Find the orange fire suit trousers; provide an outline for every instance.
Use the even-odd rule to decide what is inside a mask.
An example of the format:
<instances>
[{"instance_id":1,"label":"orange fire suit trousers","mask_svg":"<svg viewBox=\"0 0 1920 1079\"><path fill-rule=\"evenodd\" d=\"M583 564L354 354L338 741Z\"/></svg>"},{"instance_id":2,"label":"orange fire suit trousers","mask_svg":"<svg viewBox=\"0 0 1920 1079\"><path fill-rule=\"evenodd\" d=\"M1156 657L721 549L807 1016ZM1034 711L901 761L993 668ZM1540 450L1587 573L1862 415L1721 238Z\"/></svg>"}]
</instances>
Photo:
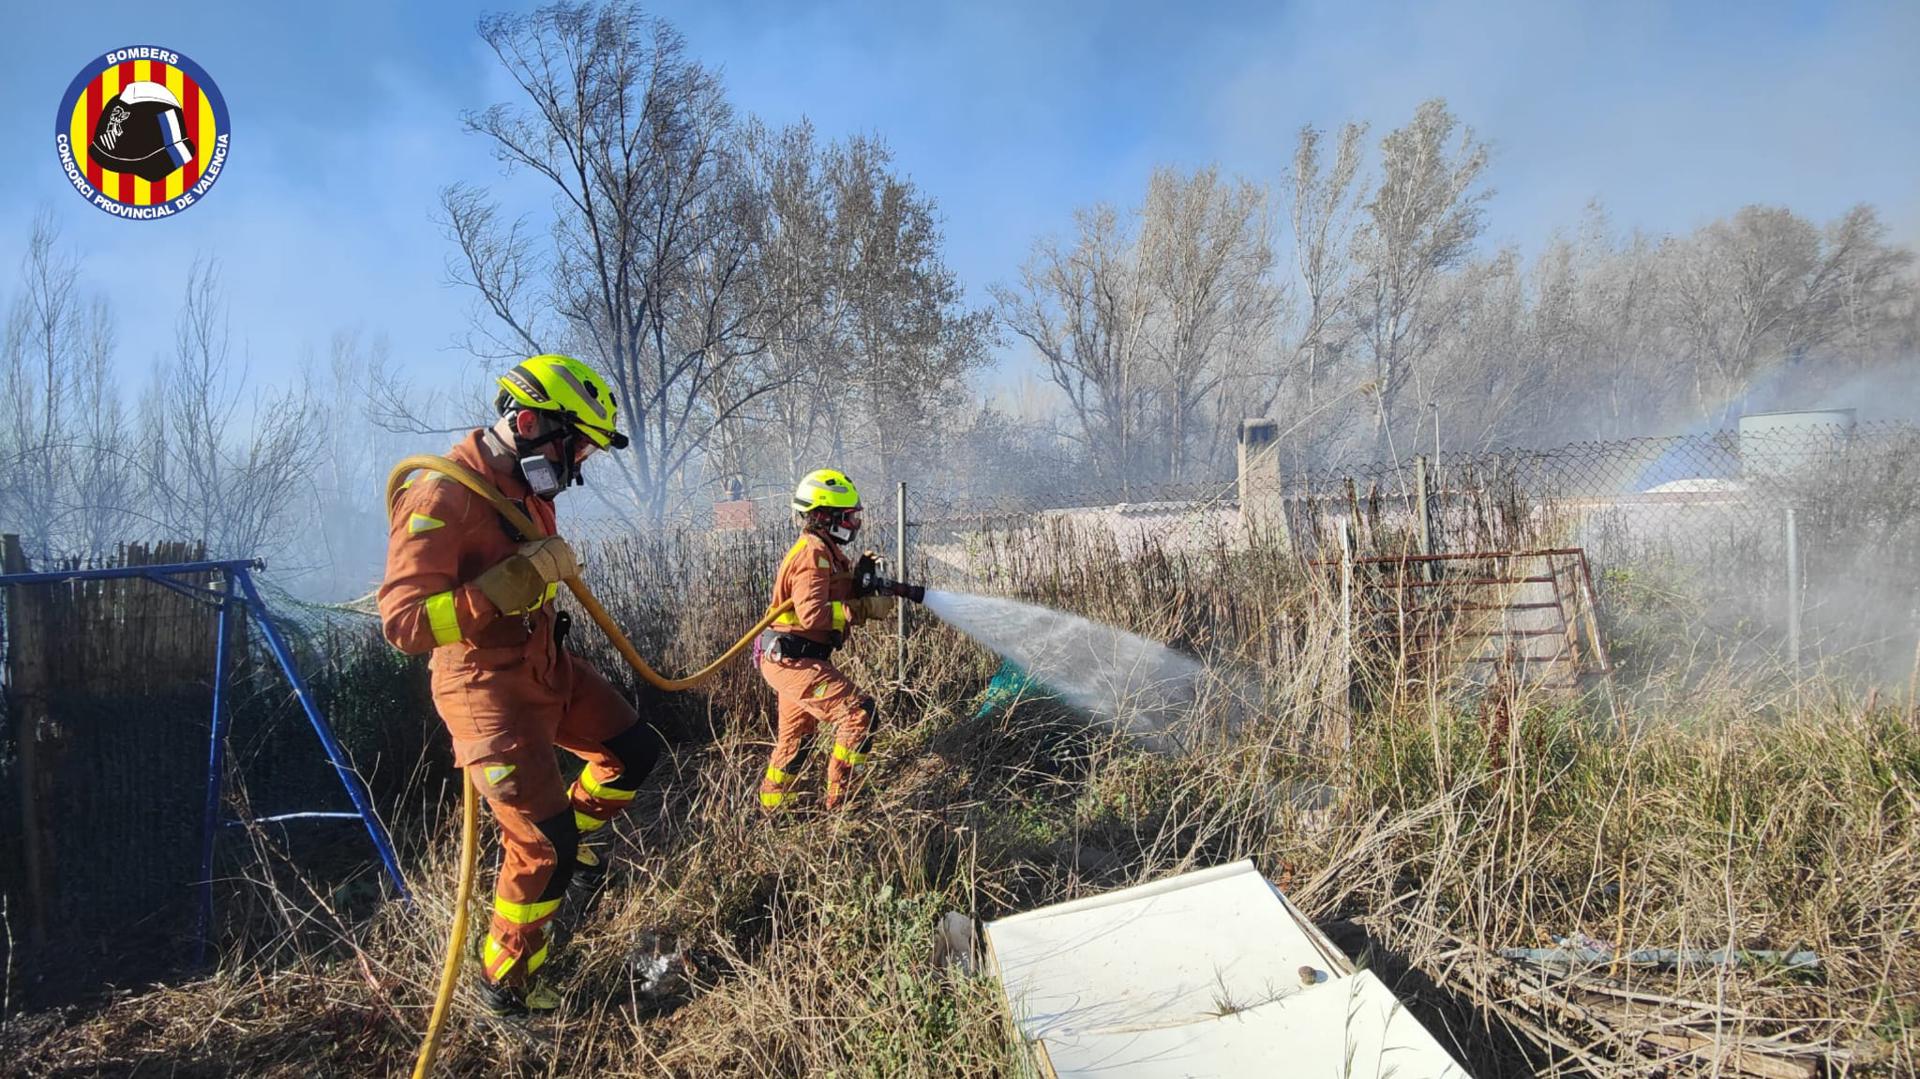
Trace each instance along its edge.
<instances>
[{"instance_id":1,"label":"orange fire suit trousers","mask_svg":"<svg viewBox=\"0 0 1920 1079\"><path fill-rule=\"evenodd\" d=\"M828 661L817 659L789 659L766 656L759 671L778 696L778 724L776 740L760 790L761 805L768 809L778 808L789 795L807 747L822 722L834 726L835 742L827 767L826 806L836 809L848 794L860 768L868 761L875 709L873 698L861 695L852 682Z\"/></svg>"},{"instance_id":2,"label":"orange fire suit trousers","mask_svg":"<svg viewBox=\"0 0 1920 1079\"><path fill-rule=\"evenodd\" d=\"M577 861L580 836L599 829L628 806L657 760L663 743L656 729L639 721L629 703L598 673L559 649L546 680L530 678L524 668L497 672L465 668L435 679L435 704L454 737L456 756L500 823L504 842L489 933L482 955L486 976L499 984L522 984L547 958L546 925L558 910ZM554 751L556 745L583 759L587 764L570 788L564 783Z\"/></svg>"}]
</instances>

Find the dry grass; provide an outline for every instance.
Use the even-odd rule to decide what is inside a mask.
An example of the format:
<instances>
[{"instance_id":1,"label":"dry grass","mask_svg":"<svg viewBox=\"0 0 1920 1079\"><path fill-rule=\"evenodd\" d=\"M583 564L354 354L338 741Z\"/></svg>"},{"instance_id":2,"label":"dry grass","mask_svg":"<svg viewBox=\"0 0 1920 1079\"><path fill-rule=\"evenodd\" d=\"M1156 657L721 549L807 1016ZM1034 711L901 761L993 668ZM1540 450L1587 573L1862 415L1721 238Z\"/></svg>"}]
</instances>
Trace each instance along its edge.
<instances>
[{"instance_id":1,"label":"dry grass","mask_svg":"<svg viewBox=\"0 0 1920 1079\"><path fill-rule=\"evenodd\" d=\"M913 686L888 700L871 783L856 813L836 818L803 810L766 823L751 806L768 731L769 696L748 671L730 672L707 697L672 704L680 748L615 832L614 878L590 904L570 903L555 970L572 996L561 1018L529 1025L489 1020L463 995L443 1043L448 1073L526 1075L1003 1075L1015 1068L994 986L934 967L932 924L948 908L986 917L1248 856L1394 985L1475 1074L1762 1074L1779 1065L1858 1075L1920 1072L1920 728L1905 703L1869 708L1835 681L1787 689L1750 672L1718 679L1705 667L1627 695L1629 739L1587 703L1515 699L1508 736L1491 746L1477 705L1386 660L1360 663L1361 691L1348 695L1326 591L1277 549L1121 560L1097 542L1062 532L1048 537L1049 557L1002 568L1001 586L1202 652L1226 671L1181 755L1151 756L1034 701L976 722L970 711L996 661L924 619L910 640ZM402 1074L425 1021L451 896L453 803L434 799L434 831L409 850L421 902L349 920L278 873L262 932L237 937L215 975L122 996L93 1009L16 1018L2 1038L10 1066L33 1075ZM683 670L756 612L778 539L717 553L687 541L601 550L596 585L662 666ZM1814 974L1750 967L1661 972L1625 967L1547 979L1496 954L1574 932L1628 947L1813 949L1823 962ZM664 1014L637 1004L625 961L638 933L664 929L699 950L709 985ZM851 661L865 683L882 686L892 642L864 640Z\"/></svg>"}]
</instances>

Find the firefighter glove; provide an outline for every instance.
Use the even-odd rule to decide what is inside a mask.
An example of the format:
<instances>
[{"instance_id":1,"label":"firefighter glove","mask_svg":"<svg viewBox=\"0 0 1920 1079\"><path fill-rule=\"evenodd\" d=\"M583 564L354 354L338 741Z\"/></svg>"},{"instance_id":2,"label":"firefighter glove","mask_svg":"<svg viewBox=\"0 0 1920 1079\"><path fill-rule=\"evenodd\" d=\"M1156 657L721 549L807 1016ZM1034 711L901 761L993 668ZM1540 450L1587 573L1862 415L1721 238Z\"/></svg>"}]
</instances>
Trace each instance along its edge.
<instances>
[{"instance_id":1,"label":"firefighter glove","mask_svg":"<svg viewBox=\"0 0 1920 1079\"><path fill-rule=\"evenodd\" d=\"M871 592L872 582L878 571L878 564L876 554L870 550L863 553L854 565L852 572L852 578L857 596L865 596Z\"/></svg>"},{"instance_id":2,"label":"firefighter glove","mask_svg":"<svg viewBox=\"0 0 1920 1079\"><path fill-rule=\"evenodd\" d=\"M549 586L580 573L577 557L563 538L550 537L523 544L517 552L480 574L473 582L502 613L514 613L536 607L544 598Z\"/></svg>"},{"instance_id":3,"label":"firefighter glove","mask_svg":"<svg viewBox=\"0 0 1920 1079\"><path fill-rule=\"evenodd\" d=\"M876 593L857 598L850 603L857 617L862 622L879 621L891 616L896 604L896 599L889 594Z\"/></svg>"}]
</instances>

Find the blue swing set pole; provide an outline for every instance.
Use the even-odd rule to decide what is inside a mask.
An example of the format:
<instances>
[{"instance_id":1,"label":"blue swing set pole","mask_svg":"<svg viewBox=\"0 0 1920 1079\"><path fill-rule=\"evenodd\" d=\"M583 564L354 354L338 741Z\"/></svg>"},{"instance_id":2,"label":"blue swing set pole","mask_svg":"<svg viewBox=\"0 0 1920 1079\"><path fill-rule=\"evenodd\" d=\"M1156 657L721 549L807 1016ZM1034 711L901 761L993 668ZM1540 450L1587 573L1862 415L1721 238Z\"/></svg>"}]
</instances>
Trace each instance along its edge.
<instances>
[{"instance_id":1,"label":"blue swing set pole","mask_svg":"<svg viewBox=\"0 0 1920 1079\"><path fill-rule=\"evenodd\" d=\"M265 567L261 561L250 560L208 560L140 566L34 572L0 573L0 589L20 585L49 585L81 581L138 578L148 580L219 609L209 742L207 787L204 804L196 964L204 961L212 925L213 869L216 836L223 826L301 819L361 819L401 900L411 902L389 834L373 808L370 795L360 777L350 768L345 754L315 702L251 577L251 570ZM230 639L234 617L252 616L293 690L355 808L355 812L299 812L282 814L252 822L220 820L225 748L229 720L226 697ZM221 573L224 587L220 592L179 581L179 575Z\"/></svg>"},{"instance_id":2,"label":"blue swing set pole","mask_svg":"<svg viewBox=\"0 0 1920 1079\"><path fill-rule=\"evenodd\" d=\"M293 661L292 653L279 633L245 566L234 571L245 597L248 608L307 716L354 805L401 899L411 901L388 833L372 806L370 796L358 774L349 765L344 751L335 738Z\"/></svg>"},{"instance_id":3,"label":"blue swing set pole","mask_svg":"<svg viewBox=\"0 0 1920 1079\"><path fill-rule=\"evenodd\" d=\"M230 568L223 571L225 598L219 606L208 759L208 769L202 832L199 910L197 922L195 966L204 965L211 930L213 911L213 862L216 836L220 826L220 794L223 783L225 734L224 694L226 689L230 623L232 616L234 573Z\"/></svg>"}]
</instances>

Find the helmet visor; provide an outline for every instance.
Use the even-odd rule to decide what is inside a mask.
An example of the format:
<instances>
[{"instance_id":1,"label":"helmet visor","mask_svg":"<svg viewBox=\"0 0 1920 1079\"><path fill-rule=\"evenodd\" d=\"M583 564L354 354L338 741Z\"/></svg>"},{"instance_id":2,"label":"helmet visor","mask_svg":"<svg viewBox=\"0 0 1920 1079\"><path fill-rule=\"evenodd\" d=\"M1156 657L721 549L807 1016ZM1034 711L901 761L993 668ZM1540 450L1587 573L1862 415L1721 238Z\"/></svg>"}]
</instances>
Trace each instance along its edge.
<instances>
[{"instance_id":1,"label":"helmet visor","mask_svg":"<svg viewBox=\"0 0 1920 1079\"><path fill-rule=\"evenodd\" d=\"M627 436L613 429L600 427L580 421L575 415L563 413L574 427L583 434L598 448L621 450L627 448L630 442Z\"/></svg>"}]
</instances>

